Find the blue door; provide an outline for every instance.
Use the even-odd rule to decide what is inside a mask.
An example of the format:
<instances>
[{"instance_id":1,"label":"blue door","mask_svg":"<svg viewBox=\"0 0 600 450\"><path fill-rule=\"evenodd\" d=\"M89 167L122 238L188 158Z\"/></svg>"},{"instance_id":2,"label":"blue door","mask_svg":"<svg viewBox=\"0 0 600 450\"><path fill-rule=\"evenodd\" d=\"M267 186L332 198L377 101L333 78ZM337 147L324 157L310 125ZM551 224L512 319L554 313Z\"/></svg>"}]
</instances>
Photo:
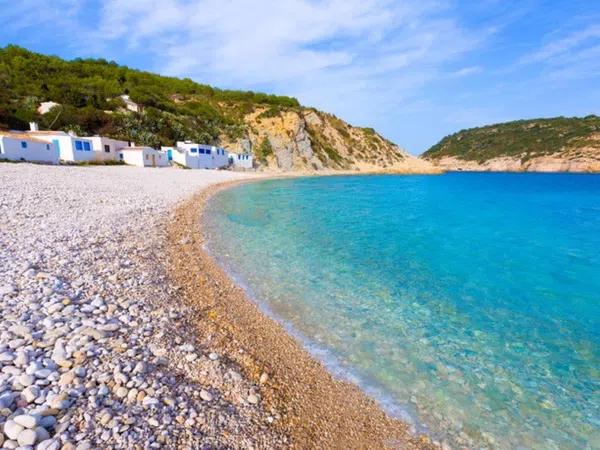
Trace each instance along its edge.
<instances>
[{"instance_id":1,"label":"blue door","mask_svg":"<svg viewBox=\"0 0 600 450\"><path fill-rule=\"evenodd\" d=\"M169 161L173 160L172 159L172 150L168 149L170 150L167 150L167 156Z\"/></svg>"},{"instance_id":2,"label":"blue door","mask_svg":"<svg viewBox=\"0 0 600 450\"><path fill-rule=\"evenodd\" d=\"M58 153L59 160L60 158L60 149L59 140L56 139L52 141Z\"/></svg>"}]
</instances>

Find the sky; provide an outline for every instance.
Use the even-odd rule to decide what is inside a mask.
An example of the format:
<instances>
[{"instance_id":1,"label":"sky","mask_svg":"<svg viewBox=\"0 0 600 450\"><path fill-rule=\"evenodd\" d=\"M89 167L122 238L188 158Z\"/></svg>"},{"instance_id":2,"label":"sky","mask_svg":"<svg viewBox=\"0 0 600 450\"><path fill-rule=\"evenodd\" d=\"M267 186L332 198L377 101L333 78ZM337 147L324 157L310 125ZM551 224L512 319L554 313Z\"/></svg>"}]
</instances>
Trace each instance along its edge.
<instances>
[{"instance_id":1,"label":"sky","mask_svg":"<svg viewBox=\"0 0 600 450\"><path fill-rule=\"evenodd\" d=\"M467 128L504 121L527 118L600 114L600 0L477 0L327 0L16 0L0 0L0 45L17 44L31 50L70 59L77 57L105 58L137 69L183 77L222 88L243 89L294 96L304 105L326 110L357 126L370 126L413 154L419 154L448 134Z\"/></svg>"}]
</instances>

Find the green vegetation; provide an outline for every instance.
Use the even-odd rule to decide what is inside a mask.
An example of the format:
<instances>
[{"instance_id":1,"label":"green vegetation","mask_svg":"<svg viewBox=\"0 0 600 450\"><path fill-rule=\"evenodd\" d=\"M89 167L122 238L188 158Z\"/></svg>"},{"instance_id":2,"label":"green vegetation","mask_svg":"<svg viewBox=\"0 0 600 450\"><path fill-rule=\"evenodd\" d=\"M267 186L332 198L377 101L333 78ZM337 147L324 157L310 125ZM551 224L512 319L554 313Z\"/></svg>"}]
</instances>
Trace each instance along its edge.
<instances>
[{"instance_id":1,"label":"green vegetation","mask_svg":"<svg viewBox=\"0 0 600 450\"><path fill-rule=\"evenodd\" d=\"M102 134L151 146L171 144L177 140L191 140L214 144L222 133L232 140L241 136L245 133L244 115L261 106L274 113L287 108L299 108L299 103L295 98L245 91L223 90L197 83L188 78L182 79L161 76L128 68L102 59L76 59L68 62L57 57L41 55L16 46L0 47L0 128L26 129L29 121L36 120L44 128L76 131L83 134ZM144 109L140 113L128 112L119 96L126 94ZM37 114L39 102L52 101L61 104L44 115Z\"/></svg>"},{"instance_id":2,"label":"green vegetation","mask_svg":"<svg viewBox=\"0 0 600 450\"><path fill-rule=\"evenodd\" d=\"M317 132L314 128L309 126L307 129L309 135L313 150L320 161L329 167L329 162L333 162L333 167L344 168L348 168L349 165L347 160L343 157L335 150L321 133Z\"/></svg>"},{"instance_id":3,"label":"green vegetation","mask_svg":"<svg viewBox=\"0 0 600 450\"><path fill-rule=\"evenodd\" d=\"M554 154L563 150L576 150L591 143L590 137L592 133L600 132L600 117L593 115L582 118L569 118L561 117L546 119L522 120L492 125L460 131L443 139L424 153L423 157L429 159L438 159L446 156L481 162L497 157L517 157L524 160L537 156Z\"/></svg>"},{"instance_id":4,"label":"green vegetation","mask_svg":"<svg viewBox=\"0 0 600 450\"><path fill-rule=\"evenodd\" d=\"M273 149L271 144L268 138L265 136L259 146L255 149L254 153L257 160L262 163L266 165L268 156L273 155Z\"/></svg>"}]
</instances>

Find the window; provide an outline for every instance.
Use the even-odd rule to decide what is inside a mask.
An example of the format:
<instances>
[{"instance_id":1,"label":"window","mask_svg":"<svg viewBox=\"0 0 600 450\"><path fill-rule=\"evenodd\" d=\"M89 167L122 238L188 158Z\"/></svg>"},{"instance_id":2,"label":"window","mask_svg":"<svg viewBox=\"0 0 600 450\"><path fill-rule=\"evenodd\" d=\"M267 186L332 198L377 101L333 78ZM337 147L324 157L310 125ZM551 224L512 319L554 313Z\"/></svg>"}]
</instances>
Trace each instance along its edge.
<instances>
[{"instance_id":1,"label":"window","mask_svg":"<svg viewBox=\"0 0 600 450\"><path fill-rule=\"evenodd\" d=\"M120 160L123 160L124 158L124 157L123 153L120 153L119 156Z\"/></svg>"},{"instance_id":2,"label":"window","mask_svg":"<svg viewBox=\"0 0 600 450\"><path fill-rule=\"evenodd\" d=\"M191 153L197 153L197 149L196 148L192 148L190 149ZM202 154L202 151L201 152Z\"/></svg>"},{"instance_id":3,"label":"window","mask_svg":"<svg viewBox=\"0 0 600 450\"><path fill-rule=\"evenodd\" d=\"M199 153L201 154L205 154L205 150L203 149L199 149Z\"/></svg>"},{"instance_id":4,"label":"window","mask_svg":"<svg viewBox=\"0 0 600 450\"><path fill-rule=\"evenodd\" d=\"M21 147L22 149L26 149L27 147L27 142L25 141L21 141Z\"/></svg>"},{"instance_id":5,"label":"window","mask_svg":"<svg viewBox=\"0 0 600 450\"><path fill-rule=\"evenodd\" d=\"M149 156L147 153L145 156L146 161L147 160L149 160Z\"/></svg>"},{"instance_id":6,"label":"window","mask_svg":"<svg viewBox=\"0 0 600 450\"><path fill-rule=\"evenodd\" d=\"M110 145L104 145L104 150L106 153L110 153Z\"/></svg>"},{"instance_id":7,"label":"window","mask_svg":"<svg viewBox=\"0 0 600 450\"><path fill-rule=\"evenodd\" d=\"M91 149L91 147L90 142L86 141L85 142L84 140L83 145L85 151L90 151Z\"/></svg>"},{"instance_id":8,"label":"window","mask_svg":"<svg viewBox=\"0 0 600 450\"><path fill-rule=\"evenodd\" d=\"M46 144L46 149L49 150L50 150L50 144Z\"/></svg>"},{"instance_id":9,"label":"window","mask_svg":"<svg viewBox=\"0 0 600 450\"><path fill-rule=\"evenodd\" d=\"M75 141L75 149L79 151L82 151L83 149L83 145L82 141Z\"/></svg>"},{"instance_id":10,"label":"window","mask_svg":"<svg viewBox=\"0 0 600 450\"><path fill-rule=\"evenodd\" d=\"M211 153L211 149L206 149L206 154L210 155Z\"/></svg>"}]
</instances>

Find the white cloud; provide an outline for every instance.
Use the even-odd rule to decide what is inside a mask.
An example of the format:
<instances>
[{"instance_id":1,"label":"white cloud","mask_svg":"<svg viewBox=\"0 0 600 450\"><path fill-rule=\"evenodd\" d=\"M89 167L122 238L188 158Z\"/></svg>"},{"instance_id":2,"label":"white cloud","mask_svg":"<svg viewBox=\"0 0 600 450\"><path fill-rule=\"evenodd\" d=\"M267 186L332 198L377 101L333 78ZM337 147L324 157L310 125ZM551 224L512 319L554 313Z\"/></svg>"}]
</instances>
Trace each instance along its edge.
<instances>
[{"instance_id":1,"label":"white cloud","mask_svg":"<svg viewBox=\"0 0 600 450\"><path fill-rule=\"evenodd\" d=\"M578 51L587 43L600 40L600 26L596 25L592 25L580 30L574 32L562 38L556 40L547 44L537 51L522 58L522 62L526 63L547 62L551 62L555 59L566 55L574 51Z\"/></svg>"},{"instance_id":2,"label":"white cloud","mask_svg":"<svg viewBox=\"0 0 600 450\"><path fill-rule=\"evenodd\" d=\"M438 78L446 77L445 64L454 61L480 45L490 32L485 30L471 33L452 17L451 10L443 2L435 0L411 0L400 2L389 0L280 0L276 2L263 0L250 1L240 0L132 0L128 1L108 0L103 3L99 32L92 39L97 44L110 46L119 41L130 52L150 52L154 60L154 69L162 73L186 77L223 87L262 90L297 96L304 103L336 112L359 124L373 124L377 116L388 114L398 105L416 94L415 90Z\"/></svg>"},{"instance_id":3,"label":"white cloud","mask_svg":"<svg viewBox=\"0 0 600 450\"><path fill-rule=\"evenodd\" d=\"M480 73L483 69L479 66L468 66L470 67L465 67L451 73L449 75L454 78L459 78Z\"/></svg>"},{"instance_id":4,"label":"white cloud","mask_svg":"<svg viewBox=\"0 0 600 450\"><path fill-rule=\"evenodd\" d=\"M600 77L600 25L593 24L554 39L536 51L526 55L520 59L519 65L536 65L540 68L543 78L551 82L559 82L589 78Z\"/></svg>"}]
</instances>

